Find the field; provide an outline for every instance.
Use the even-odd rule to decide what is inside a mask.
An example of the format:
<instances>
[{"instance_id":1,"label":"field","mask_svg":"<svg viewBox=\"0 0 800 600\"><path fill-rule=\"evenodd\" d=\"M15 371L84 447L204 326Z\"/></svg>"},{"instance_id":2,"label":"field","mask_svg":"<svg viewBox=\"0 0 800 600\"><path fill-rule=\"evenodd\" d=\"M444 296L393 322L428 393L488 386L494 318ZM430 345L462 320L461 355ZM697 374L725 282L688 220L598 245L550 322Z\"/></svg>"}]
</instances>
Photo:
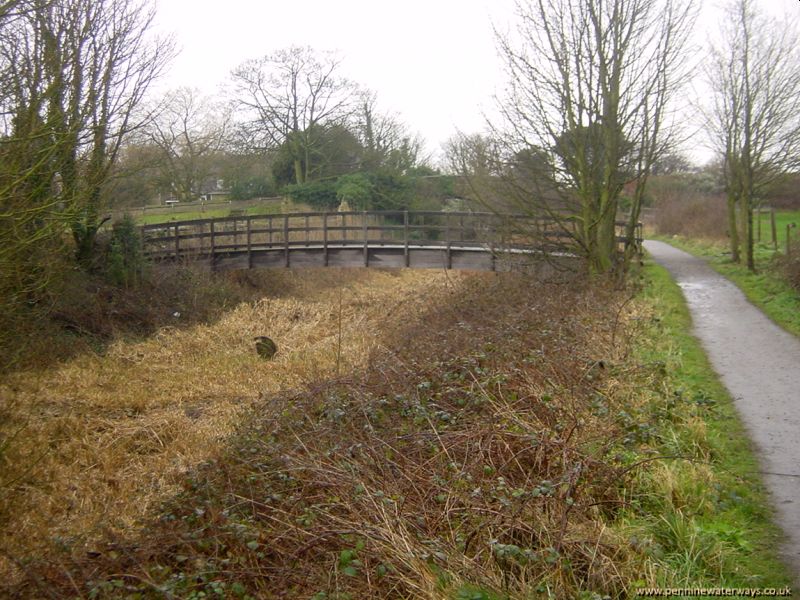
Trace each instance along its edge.
<instances>
[{"instance_id":1,"label":"field","mask_svg":"<svg viewBox=\"0 0 800 600\"><path fill-rule=\"evenodd\" d=\"M786 248L787 226L790 226L790 237L791 241L797 244L797 251L800 252L800 211L783 211L779 210L775 212L777 245L779 251L784 252ZM756 243L760 258L767 258L771 256L768 252L772 249L771 226L770 219L768 213L761 213L761 232L760 241ZM753 226L757 236L758 226L757 220Z\"/></svg>"},{"instance_id":2,"label":"field","mask_svg":"<svg viewBox=\"0 0 800 600\"><path fill-rule=\"evenodd\" d=\"M138 224L144 225L189 220L228 217L233 213L241 215L258 215L279 214L287 211L296 212L308 209L303 205L285 202L280 198L270 198L242 201L234 201L223 203L214 203L202 205L194 203L169 207L153 207L137 208L133 207L127 210L114 211L113 216L114 220L121 218L123 214L130 214Z\"/></svg>"}]
</instances>

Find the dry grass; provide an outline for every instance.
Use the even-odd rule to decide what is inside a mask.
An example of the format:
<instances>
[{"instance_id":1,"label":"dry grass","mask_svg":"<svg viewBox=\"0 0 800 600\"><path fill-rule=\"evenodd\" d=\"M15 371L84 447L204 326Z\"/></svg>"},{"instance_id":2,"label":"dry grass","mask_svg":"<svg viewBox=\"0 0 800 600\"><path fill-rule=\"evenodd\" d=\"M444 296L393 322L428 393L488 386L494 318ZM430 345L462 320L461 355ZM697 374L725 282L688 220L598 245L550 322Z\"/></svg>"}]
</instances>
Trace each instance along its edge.
<instances>
[{"instance_id":1,"label":"dry grass","mask_svg":"<svg viewBox=\"0 0 800 600\"><path fill-rule=\"evenodd\" d=\"M16 594L82 595L113 598L129 592L150 597L197 597L200 592L230 597L401 598L459 598L528 597L539 588L561 599L592 591L621 598L637 574L636 550L605 524L624 502L625 468L616 462L616 447L639 429L617 417L623 406L630 412L637 392L619 376L626 347L618 296L597 287L548 285L516 275L417 273L388 274L369 271L343 294L343 365L335 378L339 293L329 287L318 293L320 272L306 272L288 296L239 307L215 325L183 331L167 331L142 344L115 346L106 358L79 359L46 380L19 382L6 390L31 415L50 410L41 430L29 425L36 440L57 439L58 454L48 454L6 500L6 510L21 523L14 535L5 534L6 553L27 566ZM284 351L274 363L257 362L247 340L262 332L272 335ZM84 535L102 532L67 542L62 553L33 547L54 533ZM182 489L154 517L157 502L172 494L182 479ZM132 533L137 518L148 525L138 535ZM53 409L73 406L73 417Z\"/></svg>"},{"instance_id":2,"label":"dry grass","mask_svg":"<svg viewBox=\"0 0 800 600\"><path fill-rule=\"evenodd\" d=\"M415 272L394 274L372 271L356 275L327 270L281 274L273 287L281 293L252 304L241 304L215 323L183 329L164 327L145 342L115 342L103 356L84 354L49 372L20 372L7 378L0 389L2 484L0 488L2 571L5 576L16 569L11 560L44 552L57 539L95 539L106 530L120 531L131 527L177 490L183 474L216 452L247 411L261 399L326 378L335 372L339 323L337 283L348 283L341 294L342 371L362 370L380 342L375 333L388 320L400 321L449 294L440 275ZM279 355L271 362L262 362L254 351L252 337L269 334L279 345Z\"/></svg>"}]
</instances>

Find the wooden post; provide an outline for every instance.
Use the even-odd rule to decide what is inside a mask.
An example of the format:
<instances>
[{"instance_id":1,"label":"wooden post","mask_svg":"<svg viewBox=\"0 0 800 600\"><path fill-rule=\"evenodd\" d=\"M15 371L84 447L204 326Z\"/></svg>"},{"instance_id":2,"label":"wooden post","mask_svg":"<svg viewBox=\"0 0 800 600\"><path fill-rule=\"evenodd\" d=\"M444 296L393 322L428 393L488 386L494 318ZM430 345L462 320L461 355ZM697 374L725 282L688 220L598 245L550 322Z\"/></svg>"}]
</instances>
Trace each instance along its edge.
<instances>
[{"instance_id":1,"label":"wooden post","mask_svg":"<svg viewBox=\"0 0 800 600\"><path fill-rule=\"evenodd\" d=\"M487 232L489 238L490 248L491 267L491 271L496 271L496 262L495 245L495 241L494 237L495 231L493 226L491 217L490 216Z\"/></svg>"},{"instance_id":2,"label":"wooden post","mask_svg":"<svg viewBox=\"0 0 800 600\"><path fill-rule=\"evenodd\" d=\"M174 235L175 241L174 245L175 253L175 261L177 262L179 258L180 249L179 228L176 223L174 226Z\"/></svg>"},{"instance_id":3,"label":"wooden post","mask_svg":"<svg viewBox=\"0 0 800 600\"><path fill-rule=\"evenodd\" d=\"M367 267L369 266L368 243L368 235L367 212L363 211L362 215L363 221L362 225L363 231L363 244L364 262L364 266Z\"/></svg>"},{"instance_id":4,"label":"wooden post","mask_svg":"<svg viewBox=\"0 0 800 600\"><path fill-rule=\"evenodd\" d=\"M307 214L305 217L305 237L306 247L310 246L309 245L310 240L309 235L310 237L309 226L309 217Z\"/></svg>"},{"instance_id":5,"label":"wooden post","mask_svg":"<svg viewBox=\"0 0 800 600\"><path fill-rule=\"evenodd\" d=\"M786 238L785 242L786 246L786 257L790 256L791 247L790 240L791 228L791 224L787 224L786 227Z\"/></svg>"},{"instance_id":6,"label":"wooden post","mask_svg":"<svg viewBox=\"0 0 800 600\"><path fill-rule=\"evenodd\" d=\"M289 216L287 213L284 217L283 233L284 237L285 264L286 269L290 266L289 247L289 232L288 230Z\"/></svg>"},{"instance_id":7,"label":"wooden post","mask_svg":"<svg viewBox=\"0 0 800 600\"><path fill-rule=\"evenodd\" d=\"M756 219L757 223L756 234L756 242L759 243L761 242L761 209L760 207L756 209Z\"/></svg>"},{"instance_id":8,"label":"wooden post","mask_svg":"<svg viewBox=\"0 0 800 600\"><path fill-rule=\"evenodd\" d=\"M215 239L215 224L213 220L209 222L210 234L210 251L212 255L215 253L216 246Z\"/></svg>"},{"instance_id":9,"label":"wooden post","mask_svg":"<svg viewBox=\"0 0 800 600\"><path fill-rule=\"evenodd\" d=\"M215 223L212 219L209 224L210 225L211 253L211 270L214 271L215 269L215 257L216 259L215 252L216 247L215 240Z\"/></svg>"},{"instance_id":10,"label":"wooden post","mask_svg":"<svg viewBox=\"0 0 800 600\"><path fill-rule=\"evenodd\" d=\"M451 249L450 221L449 216L445 213L445 231L446 253L446 267L448 270L452 268Z\"/></svg>"},{"instance_id":11,"label":"wooden post","mask_svg":"<svg viewBox=\"0 0 800 600\"><path fill-rule=\"evenodd\" d=\"M324 211L323 216L323 254L324 266L328 267L328 213Z\"/></svg>"},{"instance_id":12,"label":"wooden post","mask_svg":"<svg viewBox=\"0 0 800 600\"><path fill-rule=\"evenodd\" d=\"M774 208L772 208L770 213L771 225L771 230L773 247L776 252L778 248L777 235L777 230L775 212Z\"/></svg>"},{"instance_id":13,"label":"wooden post","mask_svg":"<svg viewBox=\"0 0 800 600\"><path fill-rule=\"evenodd\" d=\"M269 231L268 236L268 242L270 247L272 246L273 242L273 217L270 216L268 219L268 227Z\"/></svg>"},{"instance_id":14,"label":"wooden post","mask_svg":"<svg viewBox=\"0 0 800 600\"><path fill-rule=\"evenodd\" d=\"M252 242L251 221L252 219L249 215L246 219L246 229L247 251L247 255L248 269L252 269Z\"/></svg>"},{"instance_id":15,"label":"wooden post","mask_svg":"<svg viewBox=\"0 0 800 600\"><path fill-rule=\"evenodd\" d=\"M404 210L404 256L405 266L407 269L410 265L409 248L409 214L408 210Z\"/></svg>"}]
</instances>

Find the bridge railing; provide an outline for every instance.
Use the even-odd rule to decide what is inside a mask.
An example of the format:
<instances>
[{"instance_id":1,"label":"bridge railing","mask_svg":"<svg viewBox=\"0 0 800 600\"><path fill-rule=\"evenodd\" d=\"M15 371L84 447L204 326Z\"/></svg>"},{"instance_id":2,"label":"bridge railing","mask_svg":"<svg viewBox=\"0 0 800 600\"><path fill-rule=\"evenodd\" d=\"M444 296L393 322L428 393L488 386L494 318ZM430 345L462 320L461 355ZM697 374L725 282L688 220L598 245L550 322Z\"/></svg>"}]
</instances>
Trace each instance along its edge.
<instances>
[{"instance_id":1,"label":"bridge railing","mask_svg":"<svg viewBox=\"0 0 800 600\"><path fill-rule=\"evenodd\" d=\"M327 248L388 246L421 247L479 247L494 251L508 247L538 249L544 251L568 251L572 246L577 222L573 219L554 219L524 215L500 215L492 213L417 211L354 211L350 212L322 212L237 216L146 225L142 229L145 255L155 259L170 259L195 256L213 256L224 253L246 252L281 249L288 253L292 248L321 247ZM618 223L618 228L624 227L624 223ZM623 241L620 230L618 240Z\"/></svg>"}]
</instances>

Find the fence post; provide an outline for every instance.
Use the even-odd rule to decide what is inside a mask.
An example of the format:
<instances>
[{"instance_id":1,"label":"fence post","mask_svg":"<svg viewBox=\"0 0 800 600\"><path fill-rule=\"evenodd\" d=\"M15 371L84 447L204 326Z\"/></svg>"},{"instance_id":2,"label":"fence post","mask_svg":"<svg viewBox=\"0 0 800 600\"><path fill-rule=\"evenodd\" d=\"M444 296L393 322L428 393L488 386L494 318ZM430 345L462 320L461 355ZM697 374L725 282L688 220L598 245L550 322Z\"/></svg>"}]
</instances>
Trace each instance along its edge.
<instances>
[{"instance_id":1,"label":"fence post","mask_svg":"<svg viewBox=\"0 0 800 600\"><path fill-rule=\"evenodd\" d=\"M760 207L756 209L756 219L757 223L756 236L756 242L759 243L761 242L761 209Z\"/></svg>"},{"instance_id":2,"label":"fence post","mask_svg":"<svg viewBox=\"0 0 800 600\"><path fill-rule=\"evenodd\" d=\"M324 266L327 267L328 265L328 214L326 210L323 214L323 252Z\"/></svg>"},{"instance_id":3,"label":"fence post","mask_svg":"<svg viewBox=\"0 0 800 600\"><path fill-rule=\"evenodd\" d=\"M772 239L774 251L777 251L778 247L777 236L777 230L775 213L775 209L773 207L770 213L771 225L771 229Z\"/></svg>"},{"instance_id":4,"label":"fence post","mask_svg":"<svg viewBox=\"0 0 800 600\"><path fill-rule=\"evenodd\" d=\"M215 269L216 250L215 239L215 221L211 220L209 224L210 225L211 253L211 267L212 273Z\"/></svg>"},{"instance_id":5,"label":"fence post","mask_svg":"<svg viewBox=\"0 0 800 600\"><path fill-rule=\"evenodd\" d=\"M362 217L363 221L362 225L363 231L363 244L364 262L364 266L369 267L368 245L368 235L367 212L363 210Z\"/></svg>"},{"instance_id":6,"label":"fence post","mask_svg":"<svg viewBox=\"0 0 800 600\"><path fill-rule=\"evenodd\" d=\"M496 271L495 235L496 231L494 226L493 219L490 215L489 220L488 230L487 231L490 243L491 269L492 272Z\"/></svg>"},{"instance_id":7,"label":"fence post","mask_svg":"<svg viewBox=\"0 0 800 600\"><path fill-rule=\"evenodd\" d=\"M289 248L289 230L288 225L289 219L289 215L285 213L284 218L283 232L284 238L285 266L287 269L290 265Z\"/></svg>"},{"instance_id":8,"label":"fence post","mask_svg":"<svg viewBox=\"0 0 800 600\"><path fill-rule=\"evenodd\" d=\"M177 263L179 257L180 249L179 228L176 222L174 226L175 248L175 259Z\"/></svg>"},{"instance_id":9,"label":"fence post","mask_svg":"<svg viewBox=\"0 0 800 600\"><path fill-rule=\"evenodd\" d=\"M309 245L310 240L309 235L310 235L309 228L309 217L307 214L305 217L305 238L306 246L307 248L310 244Z\"/></svg>"},{"instance_id":10,"label":"fence post","mask_svg":"<svg viewBox=\"0 0 800 600\"><path fill-rule=\"evenodd\" d=\"M786 224L786 234L785 245L786 249L785 253L787 257L790 255L790 235L791 229L790 224Z\"/></svg>"},{"instance_id":11,"label":"fence post","mask_svg":"<svg viewBox=\"0 0 800 600\"><path fill-rule=\"evenodd\" d=\"M271 247L273 243L273 218L271 215L268 219L268 227L269 231L268 236L268 242L270 246Z\"/></svg>"},{"instance_id":12,"label":"fence post","mask_svg":"<svg viewBox=\"0 0 800 600\"><path fill-rule=\"evenodd\" d=\"M404 210L404 256L405 266L407 269L410 265L409 248L409 214L408 210Z\"/></svg>"},{"instance_id":13,"label":"fence post","mask_svg":"<svg viewBox=\"0 0 800 600\"><path fill-rule=\"evenodd\" d=\"M247 253L248 269L252 269L252 238L251 225L252 217L248 216L246 219L246 229L247 249Z\"/></svg>"}]
</instances>

